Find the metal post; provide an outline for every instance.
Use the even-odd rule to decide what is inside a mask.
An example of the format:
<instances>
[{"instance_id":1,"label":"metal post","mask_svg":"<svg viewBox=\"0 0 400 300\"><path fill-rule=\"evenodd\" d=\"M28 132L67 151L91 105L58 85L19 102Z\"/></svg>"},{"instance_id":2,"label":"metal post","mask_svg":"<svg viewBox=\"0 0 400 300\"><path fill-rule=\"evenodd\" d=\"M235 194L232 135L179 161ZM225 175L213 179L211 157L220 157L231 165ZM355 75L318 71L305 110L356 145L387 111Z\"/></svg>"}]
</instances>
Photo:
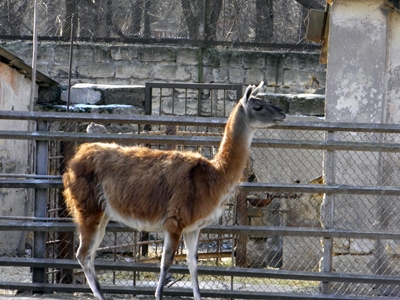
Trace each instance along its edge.
<instances>
[{"instance_id":1,"label":"metal post","mask_svg":"<svg viewBox=\"0 0 400 300\"><path fill-rule=\"evenodd\" d=\"M323 220L322 224L325 229L333 229L334 225L334 208L335 194L330 193L326 193L323 205L324 205ZM336 158L335 150L327 150L326 155L324 169L324 175L325 181L327 185L335 185ZM333 242L333 237L323 237L323 260L321 266L321 272L326 273L332 273L332 264ZM322 294L330 294L330 282L322 281ZM327 134L327 141L335 140L335 132L330 132L330 130Z\"/></svg>"},{"instance_id":2,"label":"metal post","mask_svg":"<svg viewBox=\"0 0 400 300\"><path fill-rule=\"evenodd\" d=\"M48 141L36 141L36 175L47 175L48 155ZM47 209L47 189L43 188L36 188L35 193L34 213L34 217L46 218ZM46 233L44 232L34 231L33 256L35 258L45 258L46 250ZM32 269L32 283L46 283L46 275L45 268L38 268L36 267ZM47 131L47 121L37 121L37 131Z\"/></svg>"},{"instance_id":3,"label":"metal post","mask_svg":"<svg viewBox=\"0 0 400 300\"><path fill-rule=\"evenodd\" d=\"M69 112L70 104L71 83L72 73L72 68L73 52L73 48L74 28L74 16L75 18L74 12L71 17L71 28L70 43L69 60L68 79L67 99L67 107L66 112Z\"/></svg>"}]
</instances>

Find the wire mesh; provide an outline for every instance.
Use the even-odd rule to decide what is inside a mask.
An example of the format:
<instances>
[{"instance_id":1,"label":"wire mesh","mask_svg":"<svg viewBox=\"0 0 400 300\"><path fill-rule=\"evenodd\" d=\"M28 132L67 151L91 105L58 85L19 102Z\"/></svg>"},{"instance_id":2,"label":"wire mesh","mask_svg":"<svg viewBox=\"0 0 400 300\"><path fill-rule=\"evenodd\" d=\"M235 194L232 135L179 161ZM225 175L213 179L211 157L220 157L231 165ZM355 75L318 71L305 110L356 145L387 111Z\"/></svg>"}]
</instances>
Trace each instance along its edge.
<instances>
[{"instance_id":1,"label":"wire mesh","mask_svg":"<svg viewBox=\"0 0 400 300\"><path fill-rule=\"evenodd\" d=\"M75 39L88 41L103 40L111 41L116 40L130 42L140 40L150 42L166 39L170 42L181 43L185 41L232 43L269 43L291 45L304 42L305 26L308 10L294 0L289 1L283 0L252 1L240 0L209 0L205 1L191 0L156 1L144 0L124 0L120 1L100 0L95 1L89 0L38 0L38 16L37 33L40 38L52 39L69 38L72 34ZM33 30L32 25L34 2L23 0L5 0L0 3L0 38L13 38L27 36L32 36ZM321 0L320 3L322 7L326 2Z\"/></svg>"},{"instance_id":2,"label":"wire mesh","mask_svg":"<svg viewBox=\"0 0 400 300\"><path fill-rule=\"evenodd\" d=\"M247 194L237 190L228 202L224 213L216 225L226 226L238 224L238 203L244 203L245 219L242 224L259 227L261 231L246 235L237 233L201 233L199 248L199 266L220 267L250 268L262 271L304 271L320 275L326 237L297 234L263 234L264 228L314 229L323 228L326 209L325 195L321 193L287 192L262 192L254 190ZM324 185L324 170L327 151L315 149L263 148L252 147L245 180L249 182ZM373 278L378 275L399 276L399 239L352 236L345 235L333 238L332 261L332 273L339 275L367 275ZM335 195L333 218L333 230L354 231L373 234L377 232L389 233L398 232L398 197L381 194L356 194L340 192ZM361 150L335 150L335 182L340 185L398 187L398 152L369 151ZM98 251L97 261L133 264L142 262L159 263L161 255L163 235L157 232L144 233L134 232L108 232ZM320 292L321 281L296 279L260 278L253 276L233 276L200 274L201 289L275 292L282 293L306 293L315 294ZM98 270L98 276L102 285L154 288L157 282L157 273L144 271ZM335 295L380 296L399 296L399 285L394 283L362 283L340 280L331 284L331 293ZM46 258L66 259L73 258L77 245L77 238L69 232L48 231ZM186 110L180 106L189 103L183 96L198 93L163 89L163 91L154 91L153 107L157 114L183 114ZM255 139L305 141L326 141L326 132L316 130L300 130L268 129L257 131ZM364 143L397 143L399 134L337 131L336 137L338 141ZM227 112L236 99L225 92L215 94L226 95L217 101L211 96L214 92L202 91L204 108L197 106L190 115L222 116L222 105L219 101L226 101ZM65 142L49 140L49 152L48 175L61 175L68 152ZM81 269L47 268L47 280L52 283L86 283ZM165 125L154 125L150 130L136 124L106 124L107 130L115 133L128 134L132 133L168 135ZM67 217L59 190L53 189L48 193L47 218L63 220ZM49 122L49 131L85 132L89 122L73 123ZM223 128L207 128L191 126L179 126L175 134L211 134L221 136ZM186 274L172 273L169 278L168 287L191 288L190 277ZM199 151L211 159L217 150L209 145L191 147L176 145L181 150ZM176 265L186 265L185 251L182 241L176 254ZM165 144L151 146L166 148ZM175 105L171 102L175 94ZM217 107L212 113L210 107ZM30 258L32 253L25 253Z\"/></svg>"}]
</instances>

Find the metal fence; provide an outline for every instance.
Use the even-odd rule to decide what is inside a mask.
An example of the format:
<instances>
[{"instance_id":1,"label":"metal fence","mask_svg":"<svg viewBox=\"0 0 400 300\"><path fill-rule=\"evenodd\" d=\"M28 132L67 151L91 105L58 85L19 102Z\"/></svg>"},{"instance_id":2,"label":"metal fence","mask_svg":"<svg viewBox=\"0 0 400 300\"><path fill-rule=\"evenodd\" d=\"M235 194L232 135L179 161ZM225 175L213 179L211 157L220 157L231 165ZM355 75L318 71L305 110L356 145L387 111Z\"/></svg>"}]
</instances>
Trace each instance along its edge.
<instances>
[{"instance_id":1,"label":"metal fence","mask_svg":"<svg viewBox=\"0 0 400 300\"><path fill-rule=\"evenodd\" d=\"M219 223L202 230L199 254L199 277L203 296L215 298L286 299L372 299L398 297L400 281L398 262L400 232L398 226L398 197L400 193L398 178L399 137L400 129L395 125L314 123L287 122L272 129L258 131L254 140L248 168L248 180L240 184L235 195L228 204L226 212ZM0 112L0 118L4 120L28 120L37 122L37 131L29 132L1 130L1 139L36 141L35 151L36 167L32 174L1 174L0 185L2 189L31 189L35 191L34 217L19 216L1 217L0 231L24 231L34 235L32 253L23 257L0 257L2 267L25 267L27 273L32 266L31 282L1 281L0 288L14 288L38 291L88 291L78 264L69 250L75 241L72 234L75 228L71 221L64 213L58 196L61 185L59 174L62 169L61 155L68 155L63 149L66 143L78 143L86 141L114 141L125 144L190 146L195 148L218 145L220 137L194 134L189 131L171 136L159 133L150 135L144 131L144 126L168 126L212 128L224 126L225 118L205 118L193 116L132 116L64 113L14 112ZM101 283L106 293L135 294L153 294L157 278L162 236L152 233L145 238L133 230L112 222L99 252L96 264ZM184 262L184 250L182 246L177 253L177 263L171 269L172 277L165 294L191 296L187 269ZM128 134L104 134L83 132L90 121L124 126L134 124L138 130ZM73 124L73 132L69 132L67 124Z\"/></svg>"},{"instance_id":2,"label":"metal fence","mask_svg":"<svg viewBox=\"0 0 400 300\"><path fill-rule=\"evenodd\" d=\"M119 41L127 43L159 43L192 44L203 46L223 45L227 47L237 46L299 48L316 48L305 41L305 24L308 17L308 9L293 0L277 0L261 1L231 0L227 1L217 0L198 1L188 0L157 1L153 0L126 0L118 1L102 0L98 1L84 0L38 0L36 13L38 21L36 31L40 40L68 40L72 38L78 41L97 42L112 42ZM0 3L0 39L32 39L33 28L34 1L18 0L5 0ZM323 9L325 1L313 2Z\"/></svg>"}]
</instances>

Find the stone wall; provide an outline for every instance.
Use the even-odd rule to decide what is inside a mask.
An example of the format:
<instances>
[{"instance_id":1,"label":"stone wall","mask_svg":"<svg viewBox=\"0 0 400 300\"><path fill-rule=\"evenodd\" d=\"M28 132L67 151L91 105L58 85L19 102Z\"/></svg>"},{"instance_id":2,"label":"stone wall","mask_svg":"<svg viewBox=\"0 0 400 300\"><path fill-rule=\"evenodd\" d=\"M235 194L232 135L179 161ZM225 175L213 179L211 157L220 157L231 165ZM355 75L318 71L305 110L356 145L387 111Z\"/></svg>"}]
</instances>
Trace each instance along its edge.
<instances>
[{"instance_id":1,"label":"stone wall","mask_svg":"<svg viewBox=\"0 0 400 300\"><path fill-rule=\"evenodd\" d=\"M314 91L325 87L325 67L319 64L319 53L301 52L278 52L213 49L208 49L203 52L202 65L199 64L199 49L192 47L150 46L144 45L107 45L80 43L74 45L73 51L72 74L72 83L86 83L122 85L141 85L149 81L172 82L199 82L201 78L203 83L228 83L255 84L262 80L268 82L268 88L264 91L270 93L296 94ZM69 43L40 42L38 49L38 70L66 87L68 82L69 50ZM20 41L7 42L3 41L0 45L12 52L30 64L32 52L32 46L30 42Z\"/></svg>"},{"instance_id":2,"label":"stone wall","mask_svg":"<svg viewBox=\"0 0 400 300\"><path fill-rule=\"evenodd\" d=\"M324 116L324 96L298 96L304 93L322 92L325 85L325 68L319 64L319 53L246 51L232 50L218 50L212 49L205 51L201 69L198 62L198 49L154 46L101 45L79 44L74 46L74 56L72 76L72 82L75 86L71 93L74 103L96 105L86 107L85 111L95 113L111 113L105 106L117 103L116 99L125 98L121 103L132 107L122 109L115 105L112 113L134 114L143 112L142 101L144 97L143 85L149 81L176 82L198 82L201 76L206 83L239 83L244 85L257 83L262 80L268 83L260 96L280 106L289 114L296 115ZM67 87L68 67L69 43L46 43L39 45L38 70ZM31 44L26 42L1 43L6 48L29 62L31 53ZM311 180L321 174L322 159L318 156L314 167L305 180ZM297 180L299 175L294 173L289 168L279 172L279 178L288 177L290 181ZM256 163L255 172L259 173L258 177L263 180L270 180L261 175L264 171L261 164ZM285 259L285 269L293 268L294 260ZM316 254L307 265L315 266L320 256ZM264 216L271 221L272 210L267 209ZM38 98L42 102L59 102L60 98L48 100ZM308 247L314 249L315 245L306 245L299 243L303 250ZM301 251L293 251L283 255L287 257L296 257L292 254ZM284 240L285 249L292 243ZM283 156L277 154L276 159L287 159ZM61 103L66 100L64 92L61 97ZM62 106L51 109L62 110ZM49 110L48 105L41 109ZM125 96L110 97L119 94ZM125 95L128 90L131 94ZM320 249L319 243L315 246Z\"/></svg>"}]
</instances>

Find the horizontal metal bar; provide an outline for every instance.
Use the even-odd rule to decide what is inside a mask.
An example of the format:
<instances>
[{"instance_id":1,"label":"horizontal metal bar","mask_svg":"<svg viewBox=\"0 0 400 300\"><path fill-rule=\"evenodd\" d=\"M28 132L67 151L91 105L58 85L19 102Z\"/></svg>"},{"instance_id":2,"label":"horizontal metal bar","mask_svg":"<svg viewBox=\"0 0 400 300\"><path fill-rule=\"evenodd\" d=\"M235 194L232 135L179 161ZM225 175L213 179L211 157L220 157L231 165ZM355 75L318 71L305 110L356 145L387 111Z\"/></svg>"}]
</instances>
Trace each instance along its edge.
<instances>
[{"instance_id":1,"label":"horizontal metal bar","mask_svg":"<svg viewBox=\"0 0 400 300\"><path fill-rule=\"evenodd\" d=\"M344 194L362 194L366 195L389 196L400 196L400 187L396 186L364 186L342 185L341 184L335 185L304 184L284 184L280 183L248 182L242 182L238 184L238 189L249 192L254 191L275 192L288 193L321 193Z\"/></svg>"},{"instance_id":2,"label":"horizontal metal bar","mask_svg":"<svg viewBox=\"0 0 400 300\"><path fill-rule=\"evenodd\" d=\"M281 184L257 182L240 182L238 185L238 189L249 192L254 191L272 192L291 193L321 193L344 194L358 194L382 196L400 196L400 187L394 186L364 186L342 185L329 185L307 184ZM63 188L62 180L28 179L0 179L0 188Z\"/></svg>"},{"instance_id":3,"label":"horizontal metal bar","mask_svg":"<svg viewBox=\"0 0 400 300\"><path fill-rule=\"evenodd\" d=\"M297 271L279 270L248 268L222 267L198 266L198 275L228 276L260 278L269 278L290 280L311 281L350 282L355 283L386 284L398 284L400 281L400 276L396 275L359 274L343 273L331 273L315 272ZM5 266L31 267L54 268L79 269L81 268L77 260L45 259L31 258L0 257L0 265ZM134 262L130 263L114 261L99 261L95 262L97 270L109 270L147 272L151 272L158 273L160 269L159 264ZM190 274L186 265L172 265L169 271L172 273L183 274Z\"/></svg>"},{"instance_id":4,"label":"horizontal metal bar","mask_svg":"<svg viewBox=\"0 0 400 300\"><path fill-rule=\"evenodd\" d=\"M169 124L173 125L202 126L224 126L227 120L226 118L183 116L163 116L141 115L112 115L93 114L53 112L34 112L12 111L4 111L0 110L0 119L44 121L60 121L87 122L110 123L150 124ZM394 124L357 123L319 122L284 122L271 127L274 129L297 130L332 131L372 132L379 133L400 133L400 124Z\"/></svg>"},{"instance_id":5,"label":"horizontal metal bar","mask_svg":"<svg viewBox=\"0 0 400 300\"><path fill-rule=\"evenodd\" d=\"M186 116L163 116L141 115L129 115L107 114L73 113L53 112L49 113L45 112L33 112L11 111L4 111L0 110L0 119L11 120L24 120L41 121L86 122L106 123L133 124L164 124L194 126L225 126L227 119L225 118L206 117Z\"/></svg>"},{"instance_id":6,"label":"horizontal metal bar","mask_svg":"<svg viewBox=\"0 0 400 300\"><path fill-rule=\"evenodd\" d=\"M105 134L83 133L57 132L43 132L35 131L37 132L17 131L0 131L0 138L4 139L23 140L36 140L40 141L47 140L72 141L73 142L110 142L129 143L134 144L138 143L165 144L200 145L220 145L221 137L186 136L158 135L136 134Z\"/></svg>"},{"instance_id":7,"label":"horizontal metal bar","mask_svg":"<svg viewBox=\"0 0 400 300\"><path fill-rule=\"evenodd\" d=\"M54 188L62 188L63 186L62 180L58 179L51 180L41 179L0 179L0 188Z\"/></svg>"},{"instance_id":8,"label":"horizontal metal bar","mask_svg":"<svg viewBox=\"0 0 400 300\"><path fill-rule=\"evenodd\" d=\"M284 227L276 226L272 227L266 226L245 226L223 225L225 226L212 225L202 229L202 233L234 234L249 235L255 237L282 236L293 236L316 237L349 238L360 239L364 238L369 239L391 239L396 240L400 239L400 231L380 231L372 230L366 231L358 230L336 229L330 229L302 227Z\"/></svg>"},{"instance_id":9,"label":"horizontal metal bar","mask_svg":"<svg viewBox=\"0 0 400 300\"><path fill-rule=\"evenodd\" d=\"M207 234L221 234L230 235L234 234L249 235L256 237L283 236L325 237L339 238L370 239L385 239L400 240L400 231L370 231L339 229L332 229L328 230L320 228L298 227L284 227L254 226L243 226L227 225L221 226L216 225L203 228L201 232ZM8 220L0 221L0 230L5 231L51 231L72 232L76 230L76 226L69 218L64 221L35 221L13 220ZM118 223L109 223L107 227L107 232L132 232L136 231L135 229Z\"/></svg>"},{"instance_id":10,"label":"horizontal metal bar","mask_svg":"<svg viewBox=\"0 0 400 300\"><path fill-rule=\"evenodd\" d=\"M220 145L221 137L190 136L170 135L159 135L133 134L104 134L82 133L58 132L47 132L9 131L0 131L0 138L18 140L53 140L83 142L108 142L154 144L175 144L196 146L203 145ZM370 143L366 142L362 143L355 142L335 141L282 140L272 139L259 139L255 138L252 143L252 147L272 148L293 149L330 150L355 151L369 151L374 152L378 151L387 152L400 152L400 144L390 143Z\"/></svg>"},{"instance_id":11,"label":"horizontal metal bar","mask_svg":"<svg viewBox=\"0 0 400 300\"><path fill-rule=\"evenodd\" d=\"M328 295L318 294L296 293L264 292L225 290L213 290L203 289L201 291L201 295L206 298L220 298L243 299L262 299L285 300L299 300L303 299L308 300L324 300L328 299L343 300L382 300L382 297L359 296L343 295ZM91 293L90 289L87 285L69 284L32 283L14 282L0 282L0 288L7 289L29 290L35 292L44 292L48 293L59 292L76 293L74 292ZM103 284L102 289L103 293L110 294L152 295L154 296L155 288L142 287L110 286L104 286ZM164 288L163 295L168 296L173 296L190 297L194 295L192 289L180 288ZM399 300L395 297L385 297L384 300Z\"/></svg>"},{"instance_id":12,"label":"horizontal metal bar","mask_svg":"<svg viewBox=\"0 0 400 300\"><path fill-rule=\"evenodd\" d=\"M26 178L43 179L60 179L61 177L61 175L48 175L30 174L9 174L4 173L0 174L0 179L3 178Z\"/></svg>"},{"instance_id":13,"label":"horizontal metal bar","mask_svg":"<svg viewBox=\"0 0 400 300\"><path fill-rule=\"evenodd\" d=\"M179 83L153 82L146 82L146 87L153 88L165 88L186 89L206 89L210 90L214 89L225 90L236 90L241 89L244 87L240 84L231 84L209 83Z\"/></svg>"}]
</instances>

